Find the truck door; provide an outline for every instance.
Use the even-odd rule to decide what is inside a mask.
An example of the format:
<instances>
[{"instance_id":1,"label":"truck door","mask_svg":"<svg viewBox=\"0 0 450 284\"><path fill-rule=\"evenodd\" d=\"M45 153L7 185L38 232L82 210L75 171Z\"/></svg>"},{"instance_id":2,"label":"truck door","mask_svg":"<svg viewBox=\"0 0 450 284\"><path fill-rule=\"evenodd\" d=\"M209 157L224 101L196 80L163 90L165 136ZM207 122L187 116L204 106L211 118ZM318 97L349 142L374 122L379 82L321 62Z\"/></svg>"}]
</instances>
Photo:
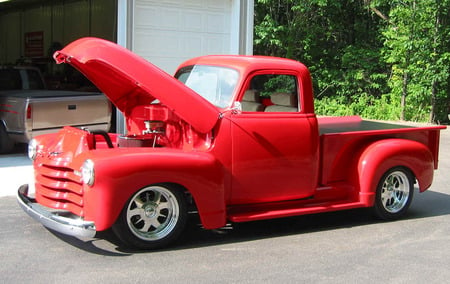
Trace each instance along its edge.
<instances>
[{"instance_id":1,"label":"truck door","mask_svg":"<svg viewBox=\"0 0 450 284\"><path fill-rule=\"evenodd\" d=\"M317 184L318 172L318 134L317 121L314 114L303 113L298 101L299 95L297 77L290 75L272 75L257 75L247 84L248 90L241 94L242 112L236 112L231 116L232 152L232 185L231 204L237 204L271 202L307 198L313 195ZM265 97L270 98L272 102L263 104L261 100ZM283 81L281 85L276 81Z\"/></svg>"}]
</instances>

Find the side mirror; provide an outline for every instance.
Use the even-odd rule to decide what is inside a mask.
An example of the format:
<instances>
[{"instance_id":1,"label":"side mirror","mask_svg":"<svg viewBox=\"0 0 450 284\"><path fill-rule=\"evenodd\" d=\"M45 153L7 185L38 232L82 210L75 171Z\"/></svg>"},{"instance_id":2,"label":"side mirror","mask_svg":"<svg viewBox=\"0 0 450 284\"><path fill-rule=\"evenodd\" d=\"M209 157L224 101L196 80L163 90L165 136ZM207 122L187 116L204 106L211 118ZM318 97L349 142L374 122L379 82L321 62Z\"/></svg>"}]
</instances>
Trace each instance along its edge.
<instances>
[{"instance_id":1,"label":"side mirror","mask_svg":"<svg viewBox=\"0 0 450 284\"><path fill-rule=\"evenodd\" d=\"M231 108L231 112L234 114L240 114L242 111L242 106L240 102L236 101L237 102L234 102Z\"/></svg>"}]
</instances>

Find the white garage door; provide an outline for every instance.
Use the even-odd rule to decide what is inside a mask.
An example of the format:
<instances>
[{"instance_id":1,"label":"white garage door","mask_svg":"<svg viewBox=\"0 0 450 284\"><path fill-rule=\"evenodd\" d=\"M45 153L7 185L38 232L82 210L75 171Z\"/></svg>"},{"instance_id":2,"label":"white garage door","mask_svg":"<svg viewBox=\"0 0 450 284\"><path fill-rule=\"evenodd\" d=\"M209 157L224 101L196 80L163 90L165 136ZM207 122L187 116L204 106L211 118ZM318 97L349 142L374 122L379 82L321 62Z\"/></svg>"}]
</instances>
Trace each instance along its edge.
<instances>
[{"instance_id":1,"label":"white garage door","mask_svg":"<svg viewBox=\"0 0 450 284\"><path fill-rule=\"evenodd\" d=\"M229 54L235 52L232 43L232 29L236 26L232 24L233 0L136 0L133 8L132 50L166 71L172 74L181 62L191 57L210 54Z\"/></svg>"}]
</instances>

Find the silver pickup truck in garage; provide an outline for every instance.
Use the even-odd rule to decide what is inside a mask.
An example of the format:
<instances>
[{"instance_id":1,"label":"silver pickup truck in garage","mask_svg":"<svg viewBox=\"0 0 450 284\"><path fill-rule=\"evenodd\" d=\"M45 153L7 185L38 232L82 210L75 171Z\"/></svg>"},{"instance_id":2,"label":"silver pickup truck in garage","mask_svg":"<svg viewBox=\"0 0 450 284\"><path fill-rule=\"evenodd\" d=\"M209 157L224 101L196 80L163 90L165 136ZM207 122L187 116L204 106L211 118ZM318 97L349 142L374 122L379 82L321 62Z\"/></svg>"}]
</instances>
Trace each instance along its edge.
<instances>
[{"instance_id":1,"label":"silver pickup truck in garage","mask_svg":"<svg viewBox=\"0 0 450 284\"><path fill-rule=\"evenodd\" d=\"M82 128L86 128L93 131L108 131L111 124L111 103L102 93L71 91L47 90L42 76L39 69L31 67L0 67L0 153L6 153L11 151L16 143L26 143L37 135L54 132L67 125Z\"/></svg>"}]
</instances>

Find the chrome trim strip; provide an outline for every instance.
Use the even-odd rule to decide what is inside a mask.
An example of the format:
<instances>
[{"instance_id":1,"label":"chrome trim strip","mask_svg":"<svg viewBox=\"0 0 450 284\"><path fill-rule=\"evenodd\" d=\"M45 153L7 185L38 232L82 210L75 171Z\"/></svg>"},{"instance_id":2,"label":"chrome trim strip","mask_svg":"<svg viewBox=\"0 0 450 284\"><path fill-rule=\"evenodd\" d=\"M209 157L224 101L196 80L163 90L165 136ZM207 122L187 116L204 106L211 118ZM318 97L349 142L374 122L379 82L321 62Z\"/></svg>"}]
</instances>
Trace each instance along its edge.
<instances>
[{"instance_id":1,"label":"chrome trim strip","mask_svg":"<svg viewBox=\"0 0 450 284\"><path fill-rule=\"evenodd\" d=\"M17 200L22 209L30 216L44 226L60 233L76 237L86 237L91 238L95 236L96 232L95 224L91 221L87 221L65 217L60 215L56 212L52 212L48 210L49 208L39 205L34 199L27 196L28 192L28 184L24 184L18 189Z\"/></svg>"}]
</instances>

